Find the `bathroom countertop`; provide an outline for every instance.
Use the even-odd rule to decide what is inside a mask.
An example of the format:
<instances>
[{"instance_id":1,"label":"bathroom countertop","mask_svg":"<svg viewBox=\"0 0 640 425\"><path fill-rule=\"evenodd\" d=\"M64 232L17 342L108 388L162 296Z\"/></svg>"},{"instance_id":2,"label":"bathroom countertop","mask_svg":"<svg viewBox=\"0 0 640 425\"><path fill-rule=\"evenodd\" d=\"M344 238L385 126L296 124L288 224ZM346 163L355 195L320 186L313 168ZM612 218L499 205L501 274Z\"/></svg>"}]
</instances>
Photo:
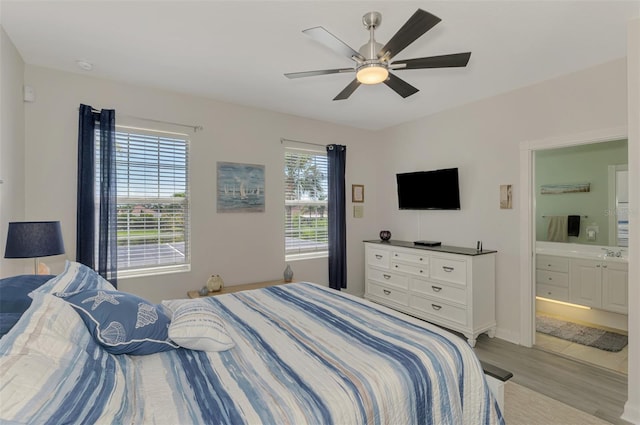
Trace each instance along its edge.
<instances>
[{"instance_id":1,"label":"bathroom countertop","mask_svg":"<svg viewBox=\"0 0 640 425\"><path fill-rule=\"evenodd\" d=\"M589 259L621 263L628 263L628 252L626 248L618 247L613 247L594 245L590 245L550 242L536 242L536 254L548 255L575 258ZM620 252L620 256L615 255L611 256L606 254L606 250L612 251L616 253Z\"/></svg>"}]
</instances>

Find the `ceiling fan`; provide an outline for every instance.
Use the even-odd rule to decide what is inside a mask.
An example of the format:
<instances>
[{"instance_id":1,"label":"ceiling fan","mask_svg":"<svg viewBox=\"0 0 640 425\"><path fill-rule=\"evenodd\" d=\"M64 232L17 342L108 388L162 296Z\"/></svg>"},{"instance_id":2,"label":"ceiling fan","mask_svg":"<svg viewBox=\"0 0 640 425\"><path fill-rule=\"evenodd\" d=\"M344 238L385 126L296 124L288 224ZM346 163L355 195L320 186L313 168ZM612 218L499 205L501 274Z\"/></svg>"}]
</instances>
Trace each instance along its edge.
<instances>
[{"instance_id":1,"label":"ceiling fan","mask_svg":"<svg viewBox=\"0 0 640 425\"><path fill-rule=\"evenodd\" d=\"M356 78L339 93L333 100L345 100L362 84L375 84L384 83L404 98L413 95L419 90L400 78L389 72L410 69L438 68L451 67L466 67L470 57L470 52L401 60L391 62L392 58L441 21L441 19L419 8L384 46L374 40L375 29L381 25L381 14L375 11L366 13L363 17L363 23L370 34L370 40L357 51L352 48L322 27L316 27L304 30L303 32L341 55L345 55L353 60L356 65L352 68L344 68L288 73L284 74L289 79L338 73L356 72Z\"/></svg>"}]
</instances>

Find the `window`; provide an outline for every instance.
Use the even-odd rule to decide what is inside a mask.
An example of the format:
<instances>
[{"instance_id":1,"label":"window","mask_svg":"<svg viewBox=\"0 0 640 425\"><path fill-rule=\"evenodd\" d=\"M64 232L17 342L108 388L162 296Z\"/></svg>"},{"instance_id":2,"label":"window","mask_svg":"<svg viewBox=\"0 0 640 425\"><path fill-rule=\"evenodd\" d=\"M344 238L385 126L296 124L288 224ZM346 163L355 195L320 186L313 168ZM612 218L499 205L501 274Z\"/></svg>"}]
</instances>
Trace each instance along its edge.
<instances>
[{"instance_id":1,"label":"window","mask_svg":"<svg viewBox=\"0 0 640 425\"><path fill-rule=\"evenodd\" d=\"M190 265L189 184L188 171L189 141L185 135L174 133L166 133L117 126L116 135L117 217L118 272L120 276L155 274L189 269Z\"/></svg>"},{"instance_id":2,"label":"window","mask_svg":"<svg viewBox=\"0 0 640 425\"><path fill-rule=\"evenodd\" d=\"M315 256L326 256L328 249L328 221L327 198L328 189L327 174L327 157L325 152L308 151L289 148L285 148L285 254L288 259Z\"/></svg>"}]
</instances>

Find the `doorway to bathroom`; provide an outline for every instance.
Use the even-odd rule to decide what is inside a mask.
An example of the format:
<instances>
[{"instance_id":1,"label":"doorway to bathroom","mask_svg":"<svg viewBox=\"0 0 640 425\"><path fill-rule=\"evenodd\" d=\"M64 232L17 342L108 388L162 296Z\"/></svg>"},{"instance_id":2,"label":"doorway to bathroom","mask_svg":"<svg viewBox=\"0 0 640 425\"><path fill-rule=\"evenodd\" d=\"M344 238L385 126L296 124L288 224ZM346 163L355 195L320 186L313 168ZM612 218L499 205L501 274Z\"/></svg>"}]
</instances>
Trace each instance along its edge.
<instances>
[{"instance_id":1,"label":"doorway to bathroom","mask_svg":"<svg viewBox=\"0 0 640 425\"><path fill-rule=\"evenodd\" d=\"M626 374L628 361L628 348L626 341L628 327L627 304L628 272L626 202L624 178L627 160L627 139L621 134L617 138L611 131L612 136L570 141L555 141L531 150L531 184L529 189L531 198L531 247L533 258L530 271L532 291L531 320L531 342L536 348Z\"/></svg>"}]
</instances>

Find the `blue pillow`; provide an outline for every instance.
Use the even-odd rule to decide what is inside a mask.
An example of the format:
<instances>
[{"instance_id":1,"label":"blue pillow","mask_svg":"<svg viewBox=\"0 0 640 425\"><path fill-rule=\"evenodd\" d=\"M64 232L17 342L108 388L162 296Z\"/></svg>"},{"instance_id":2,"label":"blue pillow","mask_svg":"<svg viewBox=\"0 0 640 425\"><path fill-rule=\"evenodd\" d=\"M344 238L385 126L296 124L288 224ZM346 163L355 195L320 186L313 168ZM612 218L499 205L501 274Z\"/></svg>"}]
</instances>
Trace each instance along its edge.
<instances>
[{"instance_id":1,"label":"blue pillow","mask_svg":"<svg viewBox=\"0 0 640 425\"><path fill-rule=\"evenodd\" d=\"M32 291L38 288L51 279L56 275L19 275L16 276L0 279L0 313L23 313L30 306L32 299L27 295Z\"/></svg>"},{"instance_id":2,"label":"blue pillow","mask_svg":"<svg viewBox=\"0 0 640 425\"><path fill-rule=\"evenodd\" d=\"M17 322L25 311L31 306L32 299L27 294L41 286L51 279L55 277L54 275L19 275L16 276L0 279L0 337L7 333Z\"/></svg>"},{"instance_id":3,"label":"blue pillow","mask_svg":"<svg viewBox=\"0 0 640 425\"><path fill-rule=\"evenodd\" d=\"M124 292L98 289L94 289L71 293L54 293L71 304L79 314L95 340L109 352L115 354L146 355L178 348L178 345L169 340L168 331L171 320L171 311L166 307L160 304L155 305L146 300L135 295Z\"/></svg>"},{"instance_id":4,"label":"blue pillow","mask_svg":"<svg viewBox=\"0 0 640 425\"><path fill-rule=\"evenodd\" d=\"M94 270L80 263L70 261L66 260L65 270L54 278L49 281L45 284L34 290L33 292L54 294L53 293L77 292L81 290L94 289L115 290L115 287L102 277Z\"/></svg>"}]
</instances>

